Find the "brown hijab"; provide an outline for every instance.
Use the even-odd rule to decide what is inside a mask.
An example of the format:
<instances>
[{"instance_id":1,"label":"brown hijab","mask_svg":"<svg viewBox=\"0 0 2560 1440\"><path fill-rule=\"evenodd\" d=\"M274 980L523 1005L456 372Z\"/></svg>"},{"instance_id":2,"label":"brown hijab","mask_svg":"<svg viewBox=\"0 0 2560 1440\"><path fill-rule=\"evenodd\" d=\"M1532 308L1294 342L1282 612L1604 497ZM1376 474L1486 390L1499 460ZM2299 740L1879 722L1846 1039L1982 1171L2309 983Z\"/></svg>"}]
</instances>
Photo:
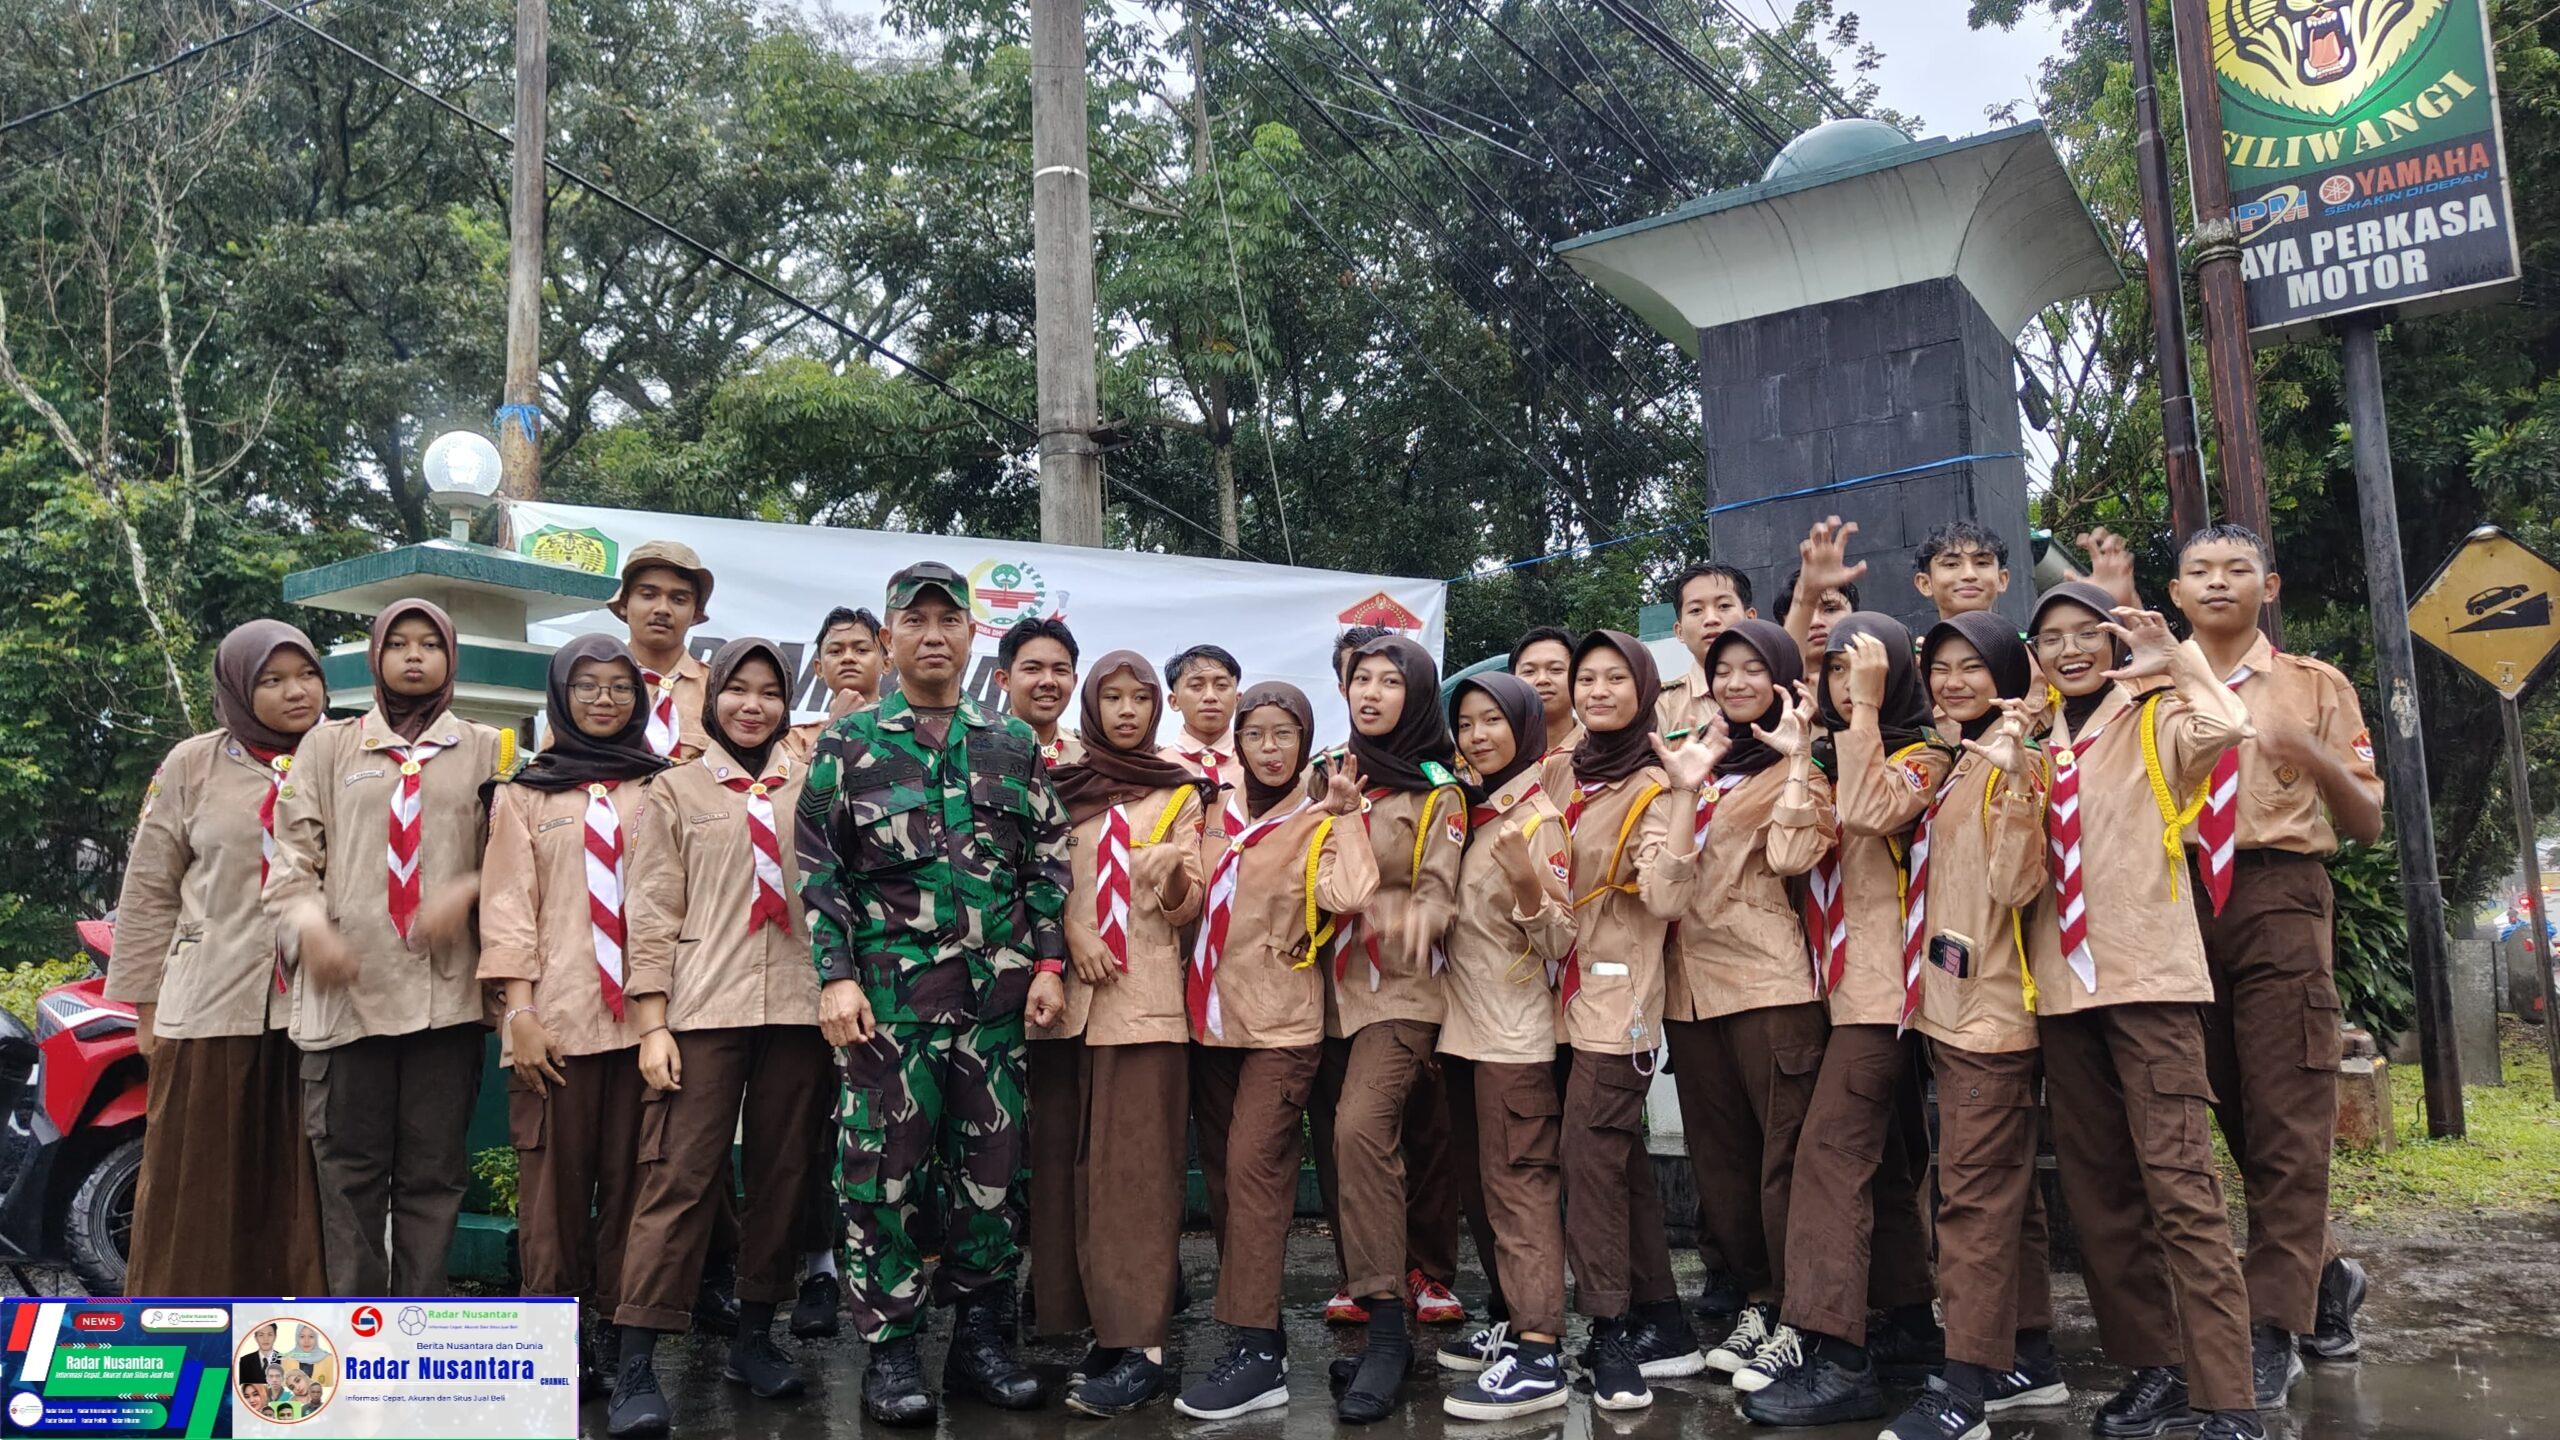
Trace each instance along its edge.
<instances>
[{"instance_id":1,"label":"brown hijab","mask_svg":"<svg viewBox=\"0 0 2560 1440\"><path fill-rule=\"evenodd\" d=\"M1437 666L1426 649L1408 637L1390 633L1358 648L1352 663L1355 672L1359 661L1380 655L1390 660L1403 678L1405 690L1401 712L1387 733L1374 737L1360 734L1355 725L1348 745L1367 784L1410 793L1426 793L1445 783L1454 748L1446 719L1438 701L1439 681ZM1444 778L1436 782L1425 768L1426 762L1443 768Z\"/></svg>"},{"instance_id":2,"label":"brown hijab","mask_svg":"<svg viewBox=\"0 0 2560 1440\"><path fill-rule=\"evenodd\" d=\"M316 670L322 662L310 639L296 627L279 620L259 618L232 629L220 643L214 662L215 712L219 726L263 756L292 752L302 736L273 729L257 718L253 703L259 674L278 652L292 650L307 658Z\"/></svg>"},{"instance_id":3,"label":"brown hijab","mask_svg":"<svg viewBox=\"0 0 2560 1440\"><path fill-rule=\"evenodd\" d=\"M1723 759L1715 767L1716 776L1756 774L1778 763L1781 755L1758 737L1753 727L1774 727L1783 703L1793 702L1793 688L1803 675L1802 652L1791 635L1780 625L1761 619L1746 619L1730 623L1709 647L1702 664L1711 682L1718 652L1732 645L1746 646L1762 659L1773 686L1770 702L1761 715L1744 722L1727 717L1731 743Z\"/></svg>"},{"instance_id":4,"label":"brown hijab","mask_svg":"<svg viewBox=\"0 0 2560 1440\"><path fill-rule=\"evenodd\" d=\"M771 664L787 695L792 673L779 647L769 640L751 636L732 640L715 652L708 663L702 721L706 734L753 777L764 778L771 755L790 725L787 713L762 743L751 747L740 744L728 734L718 716L717 699L741 665L759 657Z\"/></svg>"},{"instance_id":5,"label":"brown hijab","mask_svg":"<svg viewBox=\"0 0 2560 1440\"><path fill-rule=\"evenodd\" d=\"M415 743L435 719L451 707L460 660L454 625L446 612L432 602L414 597L397 601L376 615L368 638L368 664L373 675L376 707L384 722L404 739ZM440 633L447 658L447 671L442 687L432 694L412 697L394 694L382 678L382 656L391 630L399 621L414 616L427 620Z\"/></svg>"},{"instance_id":6,"label":"brown hijab","mask_svg":"<svg viewBox=\"0 0 2560 1440\"><path fill-rule=\"evenodd\" d=\"M1572 774L1580 785L1603 785L1623 779L1654 761L1651 746L1661 685L1658 668L1649 650L1635 637L1615 630L1594 630L1575 647L1574 664L1577 675L1584 658L1603 647L1617 651L1627 662L1635 682L1637 714L1624 728L1600 731L1584 719L1585 737L1572 753Z\"/></svg>"},{"instance_id":7,"label":"brown hijab","mask_svg":"<svg viewBox=\"0 0 2560 1440\"><path fill-rule=\"evenodd\" d=\"M1276 786L1266 786L1259 778L1248 759L1244 759L1244 791L1249 817L1259 819L1290 794L1299 792L1299 776L1304 772L1313 742L1313 708L1303 691L1286 682L1264 681L1247 689L1237 704L1234 724L1239 733L1249 716L1260 707L1280 708L1300 726L1301 735L1300 749L1290 777Z\"/></svg>"},{"instance_id":8,"label":"brown hijab","mask_svg":"<svg viewBox=\"0 0 2560 1440\"><path fill-rule=\"evenodd\" d=\"M1511 761L1499 772L1481 777L1480 784L1467 788L1470 805L1481 804L1522 772L1539 763L1547 748L1543 702L1533 687L1507 672L1489 672L1458 681L1446 708L1453 725L1460 703L1469 690L1480 691L1499 708L1512 734L1515 747Z\"/></svg>"},{"instance_id":9,"label":"brown hijab","mask_svg":"<svg viewBox=\"0 0 2560 1440\"><path fill-rule=\"evenodd\" d=\"M1964 639L1984 661L1993 678L1997 695L2011 700L2027 697L2035 681L2033 662L2013 623L1995 611L1972 611L1939 622L1928 632L1918 660L1924 673L1938 651L1950 639ZM1962 738L1979 740L1997 724L2002 714L1996 707L1959 727Z\"/></svg>"},{"instance_id":10,"label":"brown hijab","mask_svg":"<svg viewBox=\"0 0 2560 1440\"><path fill-rule=\"evenodd\" d=\"M1177 763L1161 757L1151 743L1164 711L1164 689L1153 665L1137 652L1123 649L1107 653L1094 664L1081 686L1079 733L1085 750L1081 761L1057 767L1050 776L1073 826L1112 808L1169 788L1196 787L1204 791L1204 804L1208 804L1207 782ZM1110 744L1101 710L1100 693L1104 680L1125 671L1149 689L1149 712L1141 730L1141 749L1124 751Z\"/></svg>"},{"instance_id":11,"label":"brown hijab","mask_svg":"<svg viewBox=\"0 0 2560 1440\"><path fill-rule=\"evenodd\" d=\"M2040 594L2032 615L2030 633L2040 628L2048 612L2058 604L2071 604L2092 612L2100 621L2113 622L2118 600L2105 589L2090 581L2068 581L2056 585ZM2075 738L2116 687L2112 684L2102 684L2085 695L2062 697L2063 716ZM2108 669L2125 665L2129 654L2121 640L2111 640Z\"/></svg>"}]
</instances>

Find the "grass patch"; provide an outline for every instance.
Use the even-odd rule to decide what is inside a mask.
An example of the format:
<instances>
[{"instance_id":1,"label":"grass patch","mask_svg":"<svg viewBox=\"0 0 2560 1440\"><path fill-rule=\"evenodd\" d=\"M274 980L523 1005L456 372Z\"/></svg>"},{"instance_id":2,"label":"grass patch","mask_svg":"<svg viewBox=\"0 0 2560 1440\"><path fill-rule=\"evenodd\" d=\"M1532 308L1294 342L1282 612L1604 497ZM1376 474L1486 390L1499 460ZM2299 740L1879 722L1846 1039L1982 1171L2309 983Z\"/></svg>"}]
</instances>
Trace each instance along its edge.
<instances>
[{"instance_id":1,"label":"grass patch","mask_svg":"<svg viewBox=\"0 0 2560 1440\"><path fill-rule=\"evenodd\" d=\"M2398 1146L2390 1152L2338 1151L2332 1166L2332 1206L2341 1215L2361 1220L2425 1213L2519 1211L2545 1206L2560 1192L2560 1104L2555 1104L2541 1029L2502 1019L2500 1043L2505 1085L2465 1087L2466 1137L2455 1141L2426 1138L2422 1078L2416 1067L2396 1067L2391 1078Z\"/></svg>"}]
</instances>

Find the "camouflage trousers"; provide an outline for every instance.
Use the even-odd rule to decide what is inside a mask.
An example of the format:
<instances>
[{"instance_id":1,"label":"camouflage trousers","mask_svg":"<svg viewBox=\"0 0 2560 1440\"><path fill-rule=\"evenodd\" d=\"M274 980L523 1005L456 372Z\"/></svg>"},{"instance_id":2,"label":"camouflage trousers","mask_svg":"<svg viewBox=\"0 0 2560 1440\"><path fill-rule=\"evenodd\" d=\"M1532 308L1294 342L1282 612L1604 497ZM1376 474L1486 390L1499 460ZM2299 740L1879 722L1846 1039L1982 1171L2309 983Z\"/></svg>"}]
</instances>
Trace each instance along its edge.
<instances>
[{"instance_id":1,"label":"camouflage trousers","mask_svg":"<svg viewBox=\"0 0 2560 1440\"><path fill-rule=\"evenodd\" d=\"M1017 1267L1024 1223L1023 1191L1017 1180L1026 1158L1024 1023L1018 1012L995 1022L953 1024L885 1024L870 1044L837 1051L845 1082L838 1117L844 1136L837 1167L837 1189L845 1220L848 1300L854 1325L868 1343L915 1334L923 1296L923 1259L916 1235L920 1205L940 1199L942 1252L934 1277L934 1298L943 1305L1011 1277Z\"/></svg>"}]
</instances>

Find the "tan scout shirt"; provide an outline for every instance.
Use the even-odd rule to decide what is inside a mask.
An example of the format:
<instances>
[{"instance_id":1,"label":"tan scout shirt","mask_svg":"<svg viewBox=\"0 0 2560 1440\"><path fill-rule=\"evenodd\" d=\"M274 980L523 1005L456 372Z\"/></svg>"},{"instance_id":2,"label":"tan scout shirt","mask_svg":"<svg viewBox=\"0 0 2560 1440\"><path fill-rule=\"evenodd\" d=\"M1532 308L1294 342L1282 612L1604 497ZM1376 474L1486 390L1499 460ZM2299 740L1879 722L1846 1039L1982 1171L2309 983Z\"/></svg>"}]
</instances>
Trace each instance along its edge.
<instances>
[{"instance_id":1,"label":"tan scout shirt","mask_svg":"<svg viewBox=\"0 0 2560 1440\"><path fill-rule=\"evenodd\" d=\"M1944 748L1917 741L1887 756L1878 731L1872 725L1855 725L1833 733L1839 774L1834 785L1839 831L1847 953L1840 984L1828 997L1829 1016L1834 1025L1899 1025L1903 995L1903 879L1912 831L1950 769L1952 760Z\"/></svg>"},{"instance_id":2,"label":"tan scout shirt","mask_svg":"<svg viewBox=\"0 0 2560 1440\"><path fill-rule=\"evenodd\" d=\"M767 772L784 776L783 786L771 794L789 924L747 929L757 890L745 795L722 783L744 772L715 743L703 756L662 773L647 783L643 814L625 863L633 895L628 915L627 995L636 998L659 993L669 996L667 1024L676 1031L817 1023L819 990L799 894L794 816L805 774L802 765L775 751Z\"/></svg>"},{"instance_id":3,"label":"tan scout shirt","mask_svg":"<svg viewBox=\"0 0 2560 1440\"><path fill-rule=\"evenodd\" d=\"M1571 770L1572 754L1586 736L1584 729L1577 721L1563 739L1550 746L1537 767L1541 784L1546 794L1560 807L1570 795L1574 783Z\"/></svg>"},{"instance_id":4,"label":"tan scout shirt","mask_svg":"<svg viewBox=\"0 0 2560 1440\"><path fill-rule=\"evenodd\" d=\"M1200 1044L1224 1048L1280 1049L1318 1044L1325 1036L1324 951L1311 944L1306 928L1308 853L1324 829L1315 869L1315 903L1319 928L1355 915L1370 903L1379 886L1379 869L1370 840L1355 816L1329 817L1309 804L1242 853L1227 940L1215 981L1224 1033L1195 1035Z\"/></svg>"},{"instance_id":5,"label":"tan scout shirt","mask_svg":"<svg viewBox=\"0 0 2560 1440\"><path fill-rule=\"evenodd\" d=\"M1355 922L1346 922L1335 941L1336 960L1327 1034L1344 1039L1375 1022L1407 1020L1436 1025L1443 1019L1445 999L1438 969L1445 964L1445 929L1434 938L1433 957L1416 966L1399 941L1399 928L1417 905L1443 917L1454 916L1458 898L1458 877L1466 845L1467 806L1463 790L1448 785L1430 792L1373 792L1361 817L1346 817L1345 823L1364 823L1381 873L1377 892Z\"/></svg>"},{"instance_id":6,"label":"tan scout shirt","mask_svg":"<svg viewBox=\"0 0 2560 1440\"><path fill-rule=\"evenodd\" d=\"M673 759L689 760L702 754L710 742L702 722L707 696L708 665L704 660L688 652L675 669L662 675L656 686L643 687L641 702L644 713L654 711L661 689L672 689L675 698L679 734L678 747Z\"/></svg>"},{"instance_id":7,"label":"tan scout shirt","mask_svg":"<svg viewBox=\"0 0 2560 1440\"><path fill-rule=\"evenodd\" d=\"M1573 815L1576 796L1582 804L1573 824L1569 881L1578 920L1575 947L1580 989L1564 1014L1565 1040L1576 1050L1609 1055L1650 1054L1659 1043L1665 1000L1664 938L1669 922L1685 910L1699 873L1695 865L1662 866L1675 821L1682 824L1696 800L1692 793L1667 789L1667 777L1659 767L1648 766L1615 783L1569 793L1564 808ZM1661 787L1638 812L1639 798Z\"/></svg>"},{"instance_id":8,"label":"tan scout shirt","mask_svg":"<svg viewBox=\"0 0 2560 1440\"><path fill-rule=\"evenodd\" d=\"M834 722L848 714L871 708L879 702L875 699L863 700L840 709L834 708L833 698L826 716L820 720L796 724L787 731L781 744L781 752L789 757L804 771L814 753L817 741Z\"/></svg>"},{"instance_id":9,"label":"tan scout shirt","mask_svg":"<svg viewBox=\"0 0 2560 1440\"><path fill-rule=\"evenodd\" d=\"M1655 857L1659 871L1693 870L1696 879L1679 922L1676 964L1668 979L1665 1015L1679 1021L1705 1020L1754 1009L1814 1002L1813 962L1799 912L1788 891L1787 880L1810 871L1837 839L1830 783L1818 771L1810 777L1808 794L1792 805L1783 804L1789 766L1782 760L1737 785L1718 801L1701 850L1692 858L1677 841ZM1693 812L1682 812L1680 824L1693 823Z\"/></svg>"},{"instance_id":10,"label":"tan scout shirt","mask_svg":"<svg viewBox=\"0 0 2560 1440\"><path fill-rule=\"evenodd\" d=\"M1085 747L1079 736L1062 728L1051 741L1040 744L1038 748L1044 767L1055 770L1059 766L1081 763L1085 756Z\"/></svg>"},{"instance_id":11,"label":"tan scout shirt","mask_svg":"<svg viewBox=\"0 0 2560 1440\"><path fill-rule=\"evenodd\" d=\"M2341 761L2378 805L2384 792L2357 694L2339 670L2315 658L2278 651L2260 634L2233 676L2223 678L2252 717L2266 716L2304 730ZM2240 744L2235 844L2238 849L2278 849L2320 857L2334 853L2340 844L2315 781L2292 765L2277 765L2264 756L2255 736Z\"/></svg>"},{"instance_id":12,"label":"tan scout shirt","mask_svg":"<svg viewBox=\"0 0 2560 1440\"><path fill-rule=\"evenodd\" d=\"M1938 1041L1972 1053L2000 1053L2038 1048L2039 1040L2022 981L2022 941L2027 911L2048 884L2044 823L2045 793L2041 764L2022 776L2001 776L1996 790L1990 790L1994 773L1987 761L1969 753L1958 758L1946 784L1931 831L1924 918L1931 939L1955 939L1969 951L1968 975L1960 978L1929 962L1922 969L1922 1007L1915 1018L1916 1027Z\"/></svg>"},{"instance_id":13,"label":"tan scout shirt","mask_svg":"<svg viewBox=\"0 0 2560 1440\"><path fill-rule=\"evenodd\" d=\"M1165 904L1162 891L1132 881L1127 931L1128 970L1099 988L1082 981L1071 962L1063 973L1067 1008L1056 1026L1028 1030L1033 1039L1084 1038L1089 1045L1181 1043L1188 1038L1185 979L1188 959L1179 932L1200 913L1205 887L1199 856L1201 805L1196 789L1164 790L1126 806L1131 835L1131 862L1146 852L1161 826L1162 843L1181 851L1180 871L1186 881L1179 903ZM1107 812L1091 817L1071 830L1072 884L1065 915L1070 955L1083 948L1099 952L1097 863L1099 839L1107 821Z\"/></svg>"},{"instance_id":14,"label":"tan scout shirt","mask_svg":"<svg viewBox=\"0 0 2560 1440\"><path fill-rule=\"evenodd\" d=\"M1449 963L1444 979L1446 1010L1437 1044L1438 1051L1478 1062L1544 1064L1555 1057L1558 1027L1557 1002L1547 969L1573 949L1577 926L1566 889L1572 839L1563 823L1561 810L1547 796L1533 766L1488 799L1485 809L1493 814L1474 828L1460 870L1457 917L1448 938ZM1493 853L1498 834L1520 830L1550 879L1544 904L1534 915L1520 914L1512 885Z\"/></svg>"},{"instance_id":15,"label":"tan scout shirt","mask_svg":"<svg viewBox=\"0 0 2560 1440\"><path fill-rule=\"evenodd\" d=\"M2062 1015L2109 1004L2212 1001L2213 996L2183 853L2173 865L2164 845L2164 821L2147 774L2134 699L2119 687L2090 719L2095 738L2078 753L2083 887L2088 945L2099 982L2093 996L2069 970L2059 940L2057 887L2048 884L2029 918L2028 945L2040 1016ZM2182 809L2208 777L2217 758L2243 736L2246 711L2219 681L2207 681L2205 694L2182 687L2160 696L2156 718L2158 758L2176 802ZM2048 755L2071 737L2067 723L2057 711Z\"/></svg>"},{"instance_id":16,"label":"tan scout shirt","mask_svg":"<svg viewBox=\"0 0 2560 1440\"><path fill-rule=\"evenodd\" d=\"M325 722L304 736L277 804L277 850L263 898L277 937L293 952L307 923L319 919L333 923L361 964L355 982L338 990L321 989L297 968L293 978L291 1038L303 1050L326 1050L359 1038L399 1035L486 1019L472 933L416 951L392 929L388 904L389 809L401 767L387 748L405 743L374 711L358 717ZM446 713L421 732L421 742L445 747L422 764L419 869L421 904L432 903L440 890L476 881L487 833L480 789L494 774L501 756L502 732Z\"/></svg>"},{"instance_id":17,"label":"tan scout shirt","mask_svg":"<svg viewBox=\"0 0 2560 1440\"><path fill-rule=\"evenodd\" d=\"M1710 679L1701 663L1694 658L1686 674L1665 682L1657 701L1655 729L1667 739L1676 738L1707 723L1716 708L1710 692Z\"/></svg>"},{"instance_id":18,"label":"tan scout shirt","mask_svg":"<svg viewBox=\"0 0 2560 1440\"><path fill-rule=\"evenodd\" d=\"M606 1008L594 945L588 885L585 819L591 799L585 788L550 793L510 783L496 791L480 901L479 979L492 986L511 979L533 982L532 1004L563 1055L603 1054L638 1044L630 1006L620 1022ZM623 835L625 940L629 937L636 838L645 818L650 786L627 781L607 792ZM506 1063L512 1063L511 1042L501 1031ZM626 993L630 974L626 950Z\"/></svg>"},{"instance_id":19,"label":"tan scout shirt","mask_svg":"<svg viewBox=\"0 0 2560 1440\"><path fill-rule=\"evenodd\" d=\"M1159 756L1182 765L1191 772L1215 780L1221 787L1218 799L1209 806L1207 834L1223 836L1241 830L1244 818L1244 768L1231 735L1222 735L1206 746L1186 731L1173 742L1159 747ZM1216 847L1204 848L1204 863L1213 861Z\"/></svg>"},{"instance_id":20,"label":"tan scout shirt","mask_svg":"<svg viewBox=\"0 0 2560 1440\"><path fill-rule=\"evenodd\" d=\"M270 768L228 732L217 730L182 741L166 757L155 777L135 833L118 902L115 953L103 993L112 1000L157 1005L154 1033L167 1040L249 1035L286 1026L290 1018L289 996L277 994L274 980L275 931L261 909L260 878L263 844L259 810L273 787Z\"/></svg>"}]
</instances>

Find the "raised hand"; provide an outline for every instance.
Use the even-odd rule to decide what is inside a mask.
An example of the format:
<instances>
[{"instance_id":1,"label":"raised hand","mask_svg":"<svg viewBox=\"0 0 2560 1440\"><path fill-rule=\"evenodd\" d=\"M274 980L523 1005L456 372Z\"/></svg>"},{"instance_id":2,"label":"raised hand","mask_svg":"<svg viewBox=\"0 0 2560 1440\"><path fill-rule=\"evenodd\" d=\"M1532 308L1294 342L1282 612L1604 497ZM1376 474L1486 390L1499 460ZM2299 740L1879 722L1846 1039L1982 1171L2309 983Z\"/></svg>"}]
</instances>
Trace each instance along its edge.
<instances>
[{"instance_id":1,"label":"raised hand","mask_svg":"<svg viewBox=\"0 0 2560 1440\"><path fill-rule=\"evenodd\" d=\"M1502 874L1518 888L1522 888L1524 879L1530 885L1536 884L1537 864L1524 833L1518 826L1500 825L1491 840L1492 854Z\"/></svg>"},{"instance_id":2,"label":"raised hand","mask_svg":"<svg viewBox=\"0 0 2560 1440\"><path fill-rule=\"evenodd\" d=\"M1961 743L1965 751L1981 757L2003 773L2013 775L2021 773L2030 766L2024 740L2031 714L2028 700L2003 698L1995 701L2002 718L1981 740L1963 739Z\"/></svg>"},{"instance_id":3,"label":"raised hand","mask_svg":"<svg viewBox=\"0 0 2560 1440\"><path fill-rule=\"evenodd\" d=\"M1131 861L1131 875L1134 884L1159 891L1182 862L1179 838L1171 838L1161 843L1135 847Z\"/></svg>"},{"instance_id":4,"label":"raised hand","mask_svg":"<svg viewBox=\"0 0 2560 1440\"><path fill-rule=\"evenodd\" d=\"M2078 536L2076 542L2091 558L2090 580L2104 589L2122 605L2133 606L2139 603L2135 588L2133 560L2127 540L2104 527L2097 527Z\"/></svg>"},{"instance_id":5,"label":"raised hand","mask_svg":"<svg viewBox=\"0 0 2560 1440\"><path fill-rule=\"evenodd\" d=\"M1863 712L1873 713L1881 709L1889 670L1889 655L1885 643L1874 634L1862 632L1852 636L1846 648L1849 668L1846 688L1849 704L1841 707L1850 716ZM1834 686L1835 704L1841 699L1841 687Z\"/></svg>"},{"instance_id":6,"label":"raised hand","mask_svg":"<svg viewBox=\"0 0 2560 1440\"><path fill-rule=\"evenodd\" d=\"M1774 728L1764 728L1755 724L1751 726L1753 734L1781 756L1791 759L1807 753L1809 742L1809 724L1810 706L1797 703L1794 698L1780 691L1777 697L1780 712Z\"/></svg>"},{"instance_id":7,"label":"raised hand","mask_svg":"<svg viewBox=\"0 0 2560 1440\"><path fill-rule=\"evenodd\" d=\"M2102 622L2105 629L2127 645L2131 654L2124 664L2106 672L2104 678L2119 682L2167 674L2171 668L2179 643L2158 612L2120 606L2113 611L2114 620Z\"/></svg>"},{"instance_id":8,"label":"raised hand","mask_svg":"<svg viewBox=\"0 0 2560 1440\"><path fill-rule=\"evenodd\" d=\"M1356 758L1347 751L1339 763L1328 772L1324 794L1318 802L1320 808L1335 816L1346 816L1358 812L1362 805L1365 776L1360 772Z\"/></svg>"},{"instance_id":9,"label":"raised hand","mask_svg":"<svg viewBox=\"0 0 2560 1440\"><path fill-rule=\"evenodd\" d=\"M1860 530L1855 522L1845 522L1835 515L1816 523L1799 545L1800 571L1796 594L1809 603L1817 603L1825 590L1839 589L1863 577L1869 569L1867 562L1848 563L1845 554L1848 540Z\"/></svg>"},{"instance_id":10,"label":"raised hand","mask_svg":"<svg viewBox=\"0 0 2560 1440\"><path fill-rule=\"evenodd\" d=\"M1730 728L1719 711L1707 723L1676 744L1667 744L1658 734L1649 737L1651 745L1673 789L1696 791L1703 787L1731 747Z\"/></svg>"}]
</instances>

